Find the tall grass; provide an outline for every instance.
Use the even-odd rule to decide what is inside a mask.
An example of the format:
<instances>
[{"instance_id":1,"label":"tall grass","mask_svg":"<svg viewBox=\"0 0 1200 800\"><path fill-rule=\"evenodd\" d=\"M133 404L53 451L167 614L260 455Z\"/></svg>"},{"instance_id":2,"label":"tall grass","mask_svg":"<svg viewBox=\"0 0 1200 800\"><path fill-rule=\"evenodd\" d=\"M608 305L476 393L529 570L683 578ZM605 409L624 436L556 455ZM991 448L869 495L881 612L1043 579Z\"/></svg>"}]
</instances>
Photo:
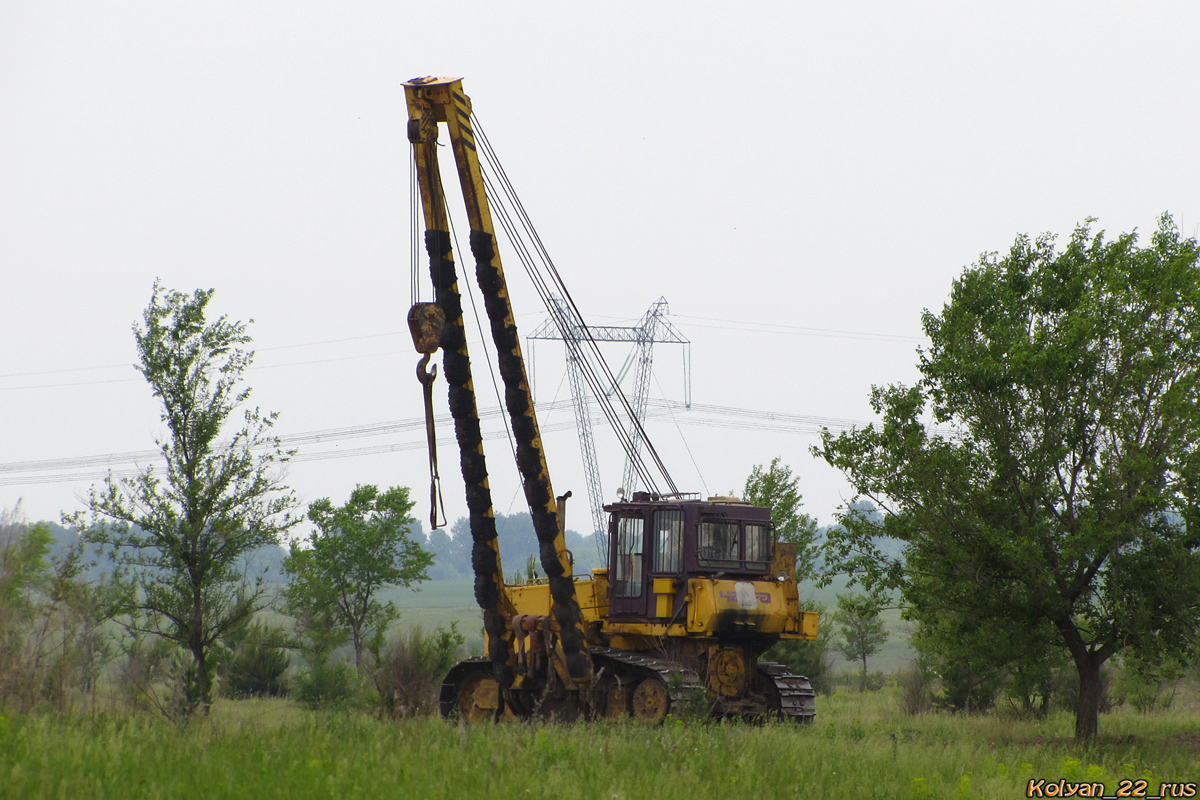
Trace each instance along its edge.
<instances>
[{"instance_id":1,"label":"tall grass","mask_svg":"<svg viewBox=\"0 0 1200 800\"><path fill-rule=\"evenodd\" d=\"M671 719L662 727L604 723L570 725L510 724L464 727L427 717L384 721L362 714L313 713L281 700L221 701L210 718L179 727L144 716L102 716L75 720L57 716L9 717L0 721L0 797L176 797L180 798L451 797L653 798L660 800L737 797L1013 798L1023 796L1030 777L1103 780L1111 791L1123 777L1146 777L1154 790L1159 780L1195 781L1200 778L1198 744L1178 735L1195 729L1195 707L1151 715L1124 712L1106 716L1101 744L1080 748L1069 741L1073 721L1066 713L1035 722L991 716L904 715L892 690L862 695L841 692L822 702L816 725L685 724Z\"/></svg>"}]
</instances>

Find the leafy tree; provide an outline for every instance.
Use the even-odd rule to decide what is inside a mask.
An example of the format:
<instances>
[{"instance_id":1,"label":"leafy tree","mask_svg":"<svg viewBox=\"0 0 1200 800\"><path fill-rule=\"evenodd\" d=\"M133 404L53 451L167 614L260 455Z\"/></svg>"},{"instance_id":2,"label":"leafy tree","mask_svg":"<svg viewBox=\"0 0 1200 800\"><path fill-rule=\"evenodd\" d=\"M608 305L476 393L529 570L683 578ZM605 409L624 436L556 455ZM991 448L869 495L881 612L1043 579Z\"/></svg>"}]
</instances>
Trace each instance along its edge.
<instances>
[{"instance_id":1,"label":"leafy tree","mask_svg":"<svg viewBox=\"0 0 1200 800\"><path fill-rule=\"evenodd\" d=\"M867 595L838 594L838 607L833 619L839 624L839 633L833 645L850 661L861 661L861 691L865 691L867 679L867 659L876 653L888 637L881 619L882 602L877 598Z\"/></svg>"},{"instance_id":2,"label":"leafy tree","mask_svg":"<svg viewBox=\"0 0 1200 800\"><path fill-rule=\"evenodd\" d=\"M897 587L919 615L957 614L1001 637L1021 637L1047 623L1079 672L1075 738L1087 741L1097 736L1102 664L1125 648L1151 664L1171 654L1194 654L1200 625L1200 544L1197 488L1200 484L1200 273L1196 240L1182 239L1169 216L1163 215L1148 247L1140 248L1134 233L1110 241L1081 224L1061 253L1050 236L1018 238L1007 256L987 255L956 280L941 315L926 312L922 320L931 345L919 355L920 384L872 389L872 403L883 422L834 436L827 432L814 452L845 473L857 490L888 512L881 526L849 513L829 536L829 556L836 569L855 573L869 586ZM906 542L902 558L889 558L871 544L880 532Z\"/></svg>"},{"instance_id":3,"label":"leafy tree","mask_svg":"<svg viewBox=\"0 0 1200 800\"><path fill-rule=\"evenodd\" d=\"M772 525L779 540L795 544L797 549L797 577L801 580L811 574L816 553L815 542L817 534L816 520L811 516L800 511L802 496L798 489L799 477L793 475L791 468L781 463L781 458L775 457L765 469L760 465L755 465L746 480L742 498L754 505L771 508Z\"/></svg>"},{"instance_id":4,"label":"leafy tree","mask_svg":"<svg viewBox=\"0 0 1200 800\"><path fill-rule=\"evenodd\" d=\"M181 713L188 715L211 706L214 667L210 653L225 633L245 623L263 604L261 581L249 585L241 568L243 555L276 541L294 522L295 498L280 482L277 467L290 456L270 433L277 415L245 409L239 427L225 439L218 438L251 392L240 381L252 358L245 324L222 317L207 323L206 314L213 290L196 290L192 295L166 290L156 283L141 325L133 326L142 373L162 405L162 418L169 432L157 442L165 468L150 465L128 480L108 476L102 489L89 493L90 527L79 513L67 519L78 528L87 527L86 539L112 553L117 577L126 588L127 626L169 640L185 651Z\"/></svg>"},{"instance_id":5,"label":"leafy tree","mask_svg":"<svg viewBox=\"0 0 1200 800\"><path fill-rule=\"evenodd\" d=\"M50 578L50 569L47 557L52 539L48 526L41 524L29 525L25 523L18 504L16 509L0 511L0 708L14 701L25 711L39 699L37 688L39 671L35 665L42 651L36 631L41 602L40 595Z\"/></svg>"},{"instance_id":6,"label":"leafy tree","mask_svg":"<svg viewBox=\"0 0 1200 800\"><path fill-rule=\"evenodd\" d=\"M284 567L292 579L283 592L291 615L313 620L326 613L332 630L353 642L356 668L363 670L363 649L379 650L388 626L398 615L393 602L381 603L378 595L389 586L409 587L412 583L428 579L427 571L433 557L407 535L408 526L415 522L407 513L414 507L407 488L395 487L381 493L374 485L359 485L345 505L335 508L327 497L309 506L308 517L316 526L304 548L294 541Z\"/></svg>"}]
</instances>

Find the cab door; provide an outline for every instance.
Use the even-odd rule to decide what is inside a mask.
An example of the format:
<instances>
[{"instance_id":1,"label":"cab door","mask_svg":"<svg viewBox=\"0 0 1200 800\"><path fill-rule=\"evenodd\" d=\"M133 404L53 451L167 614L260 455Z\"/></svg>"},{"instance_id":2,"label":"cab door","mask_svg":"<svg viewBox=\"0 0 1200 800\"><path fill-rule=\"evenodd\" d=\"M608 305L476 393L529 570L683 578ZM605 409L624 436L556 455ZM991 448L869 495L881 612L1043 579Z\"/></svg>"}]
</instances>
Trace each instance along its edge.
<instances>
[{"instance_id":1,"label":"cab door","mask_svg":"<svg viewBox=\"0 0 1200 800\"><path fill-rule=\"evenodd\" d=\"M661 620L674 618L687 584L682 578L684 545L685 513L681 508L656 508L652 513L649 529L649 579L648 584L651 594L647 608L650 615Z\"/></svg>"},{"instance_id":2,"label":"cab door","mask_svg":"<svg viewBox=\"0 0 1200 800\"><path fill-rule=\"evenodd\" d=\"M645 513L638 511L624 511L614 514L610 535L612 542L612 568L610 588L610 614L646 616L648 600L646 559L648 555L646 544L646 524Z\"/></svg>"}]
</instances>

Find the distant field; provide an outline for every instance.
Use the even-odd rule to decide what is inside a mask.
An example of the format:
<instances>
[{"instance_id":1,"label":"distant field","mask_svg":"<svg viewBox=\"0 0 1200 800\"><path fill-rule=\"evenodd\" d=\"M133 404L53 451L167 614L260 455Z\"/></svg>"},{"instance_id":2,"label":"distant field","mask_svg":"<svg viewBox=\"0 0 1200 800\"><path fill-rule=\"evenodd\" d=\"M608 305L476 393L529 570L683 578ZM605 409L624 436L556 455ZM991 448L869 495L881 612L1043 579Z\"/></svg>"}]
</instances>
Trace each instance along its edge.
<instances>
[{"instance_id":1,"label":"distant field","mask_svg":"<svg viewBox=\"0 0 1200 800\"><path fill-rule=\"evenodd\" d=\"M1146 779L1149 794L1157 794L1160 781L1200 782L1200 739L1195 730L1200 707L1193 699L1170 712L1146 716L1126 711L1102 716L1100 744L1078 747L1069 740L1072 719L1060 712L1041 722L997 716L903 715L891 689L873 694L841 693L819 700L817 723L806 728L790 724L688 723L671 719L652 729L635 723L558 725L543 723L460 726L429 718L387 722L365 713L310 713L287 701L219 701L210 717L185 726L109 712L92 717L0 716L0 798L255 798L529 798L629 800L706 800L710 798L976 798L1008 800L1025 796L1030 779L1100 781L1111 795L1121 779Z\"/></svg>"},{"instance_id":2,"label":"distant field","mask_svg":"<svg viewBox=\"0 0 1200 800\"><path fill-rule=\"evenodd\" d=\"M889 637L877 654L868 659L868 670L891 673L906 669L912 662L916 654L908 642L909 624L901 620L899 610L885 610L882 615ZM806 582L800 585L801 598L808 598L825 606L826 612L821 624L832 625L832 612L836 609L838 593L860 593L862 588L847 588L845 578L837 578L827 587L819 589ZM847 661L834 651L833 668L837 671L857 671L861 669L860 663Z\"/></svg>"},{"instance_id":3,"label":"distant field","mask_svg":"<svg viewBox=\"0 0 1200 800\"><path fill-rule=\"evenodd\" d=\"M475 603L472 582L467 580L429 582L422 584L419 591L397 590L388 595L402 612L396 629L405 630L418 625L428 631L440 625L447 629L452 622L458 622L458 631L466 637L468 650L475 653L482 652L481 613ZM891 610L883 614L890 638L881 648L880 652L868 660L868 669L872 671L894 672L906 668L913 659L914 653L907 640L908 625L900 620L899 611ZM843 580L823 589L816 589L806 584L801 585L801 596L810 598L827 606L830 614L836 606L836 593L847 591ZM847 662L834 652L834 670L853 671L860 668L858 663Z\"/></svg>"},{"instance_id":4,"label":"distant field","mask_svg":"<svg viewBox=\"0 0 1200 800\"><path fill-rule=\"evenodd\" d=\"M395 626L397 630L406 631L419 625L426 632L438 627L449 629L452 623L457 623L457 629L466 639L465 647L470 654L479 654L483 651L482 614L474 598L472 580L449 580L422 583L418 592L408 588L395 590L387 595L385 599L393 600L400 611L400 618Z\"/></svg>"}]
</instances>

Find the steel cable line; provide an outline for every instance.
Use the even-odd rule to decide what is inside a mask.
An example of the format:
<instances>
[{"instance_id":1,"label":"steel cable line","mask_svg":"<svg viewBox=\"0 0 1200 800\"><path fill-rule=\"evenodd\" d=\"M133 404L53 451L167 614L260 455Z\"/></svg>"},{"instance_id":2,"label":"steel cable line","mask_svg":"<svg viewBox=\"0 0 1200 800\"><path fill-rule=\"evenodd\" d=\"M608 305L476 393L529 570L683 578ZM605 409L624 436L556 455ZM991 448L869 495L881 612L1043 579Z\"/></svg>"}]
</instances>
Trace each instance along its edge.
<instances>
[{"instance_id":1,"label":"steel cable line","mask_svg":"<svg viewBox=\"0 0 1200 800\"><path fill-rule=\"evenodd\" d=\"M524 270L561 330L570 329L570 323L563 321L553 309L551 298L552 290L547 284L544 277L534 266L535 260L529 252L527 243L520 234L503 199L503 195L495 189L496 182L484 171L483 178L494 200L492 206ZM597 397L604 397L607 393L591 365L579 349L578 339L566 337L567 345L576 356L587 383ZM623 448L628 452L630 447L629 436L611 404L602 403L601 408L610 426L616 433ZM655 483L643 465L639 475L644 476L648 486L654 487ZM481 159L481 166L487 163Z\"/></svg>"},{"instance_id":2,"label":"steel cable line","mask_svg":"<svg viewBox=\"0 0 1200 800\"><path fill-rule=\"evenodd\" d=\"M294 448L358 438L364 438L425 429L425 417L415 418L317 430L278 436L279 443L286 448ZM141 450L97 455L0 463L0 475L7 473L36 472L104 466L160 458L160 450ZM484 420L496 418L504 419L505 413L502 408L493 407L479 411L479 419ZM571 401L558 401L542 407L548 411L571 407ZM449 425L454 420L448 415L438 415L435 419L439 425ZM313 460L310 454L301 453L291 459L298 461Z\"/></svg>"},{"instance_id":3,"label":"steel cable line","mask_svg":"<svg viewBox=\"0 0 1200 800\"><path fill-rule=\"evenodd\" d=\"M823 430L839 431L872 424L868 421L694 403L689 406L679 401L650 399L647 418L669 416L674 423L696 427L732 429L808 435L819 433ZM96 469L161 460L161 451L142 450L66 458L0 463L0 485L22 485L79 481L103 477L107 472ZM308 431L276 437L284 447L295 448L348 440L424 430L424 417ZM297 453L288 461L298 463L414 450L426 447L426 440L420 440L352 448ZM964 435L958 428L926 425L927 434L950 439L962 439ZM570 419L555 423L547 423L541 427L547 433L572 429L576 423ZM572 407L573 400L560 400L538 407L547 414ZM505 409L494 407L479 411L480 420L505 417ZM505 430L494 430L482 434L488 440L507 437ZM111 469L114 477L128 477L138 473L127 469ZM449 415L438 415L438 423L444 426L453 422ZM29 473L61 473L66 470L90 470L56 475L34 475ZM439 444L453 445L453 439L438 439Z\"/></svg>"},{"instance_id":4,"label":"steel cable line","mask_svg":"<svg viewBox=\"0 0 1200 800\"><path fill-rule=\"evenodd\" d=\"M616 395L630 421L630 429L626 430L616 417L615 409L604 411L611 427L639 475L649 488L657 493L657 483L639 452L633 446L632 428L636 427L641 434L657 469L674 494L678 490L659 454L645 433L641 423L628 400L621 391L594 339L590 336L586 323L525 210L477 117L472 115L476 139L481 146L481 163L492 170L494 181L484 175L496 198L505 231L513 242L514 249L552 317L559 318L550 299L552 283L569 308L573 324L559 326L565 339L573 326L583 331L582 341L590 350L592 357L578 359L592 392L600 399L606 396L606 385L615 388ZM502 198L507 198L512 205L517 219L539 256L537 260L530 257L526 243L511 220ZM494 191L496 183L502 188L501 194ZM537 261L541 262L544 274L537 269ZM611 401L601 400L602 408ZM597 366L603 374L604 381L597 372Z\"/></svg>"},{"instance_id":5,"label":"steel cable line","mask_svg":"<svg viewBox=\"0 0 1200 800\"><path fill-rule=\"evenodd\" d=\"M486 165L492 169L504 193L493 192L501 207L501 214L508 219L509 213L502 198L507 197L517 212L517 217L536 250L546 270L546 276L536 269L536 260L529 256L527 245L509 218L505 229L518 246L526 272L537 288L545 306L568 341L589 386L597 398L604 398L611 393L606 387L615 386L615 380L563 282L495 153L476 118L476 124L486 158ZM634 455L633 437L620 422L614 409L602 399L602 407L622 447L631 457L637 472L652 490L657 491L657 485L642 460ZM554 282L567 303L575 319L563 321L561 313L555 313L560 307L550 300L554 290L547 285L547 279ZM591 347L595 361L585 357L579 345L580 339L570 335L570 330L583 330L585 340ZM627 414L636 424L636 416L625 397L621 396ZM608 382L602 381L595 368L597 362L606 375Z\"/></svg>"}]
</instances>

